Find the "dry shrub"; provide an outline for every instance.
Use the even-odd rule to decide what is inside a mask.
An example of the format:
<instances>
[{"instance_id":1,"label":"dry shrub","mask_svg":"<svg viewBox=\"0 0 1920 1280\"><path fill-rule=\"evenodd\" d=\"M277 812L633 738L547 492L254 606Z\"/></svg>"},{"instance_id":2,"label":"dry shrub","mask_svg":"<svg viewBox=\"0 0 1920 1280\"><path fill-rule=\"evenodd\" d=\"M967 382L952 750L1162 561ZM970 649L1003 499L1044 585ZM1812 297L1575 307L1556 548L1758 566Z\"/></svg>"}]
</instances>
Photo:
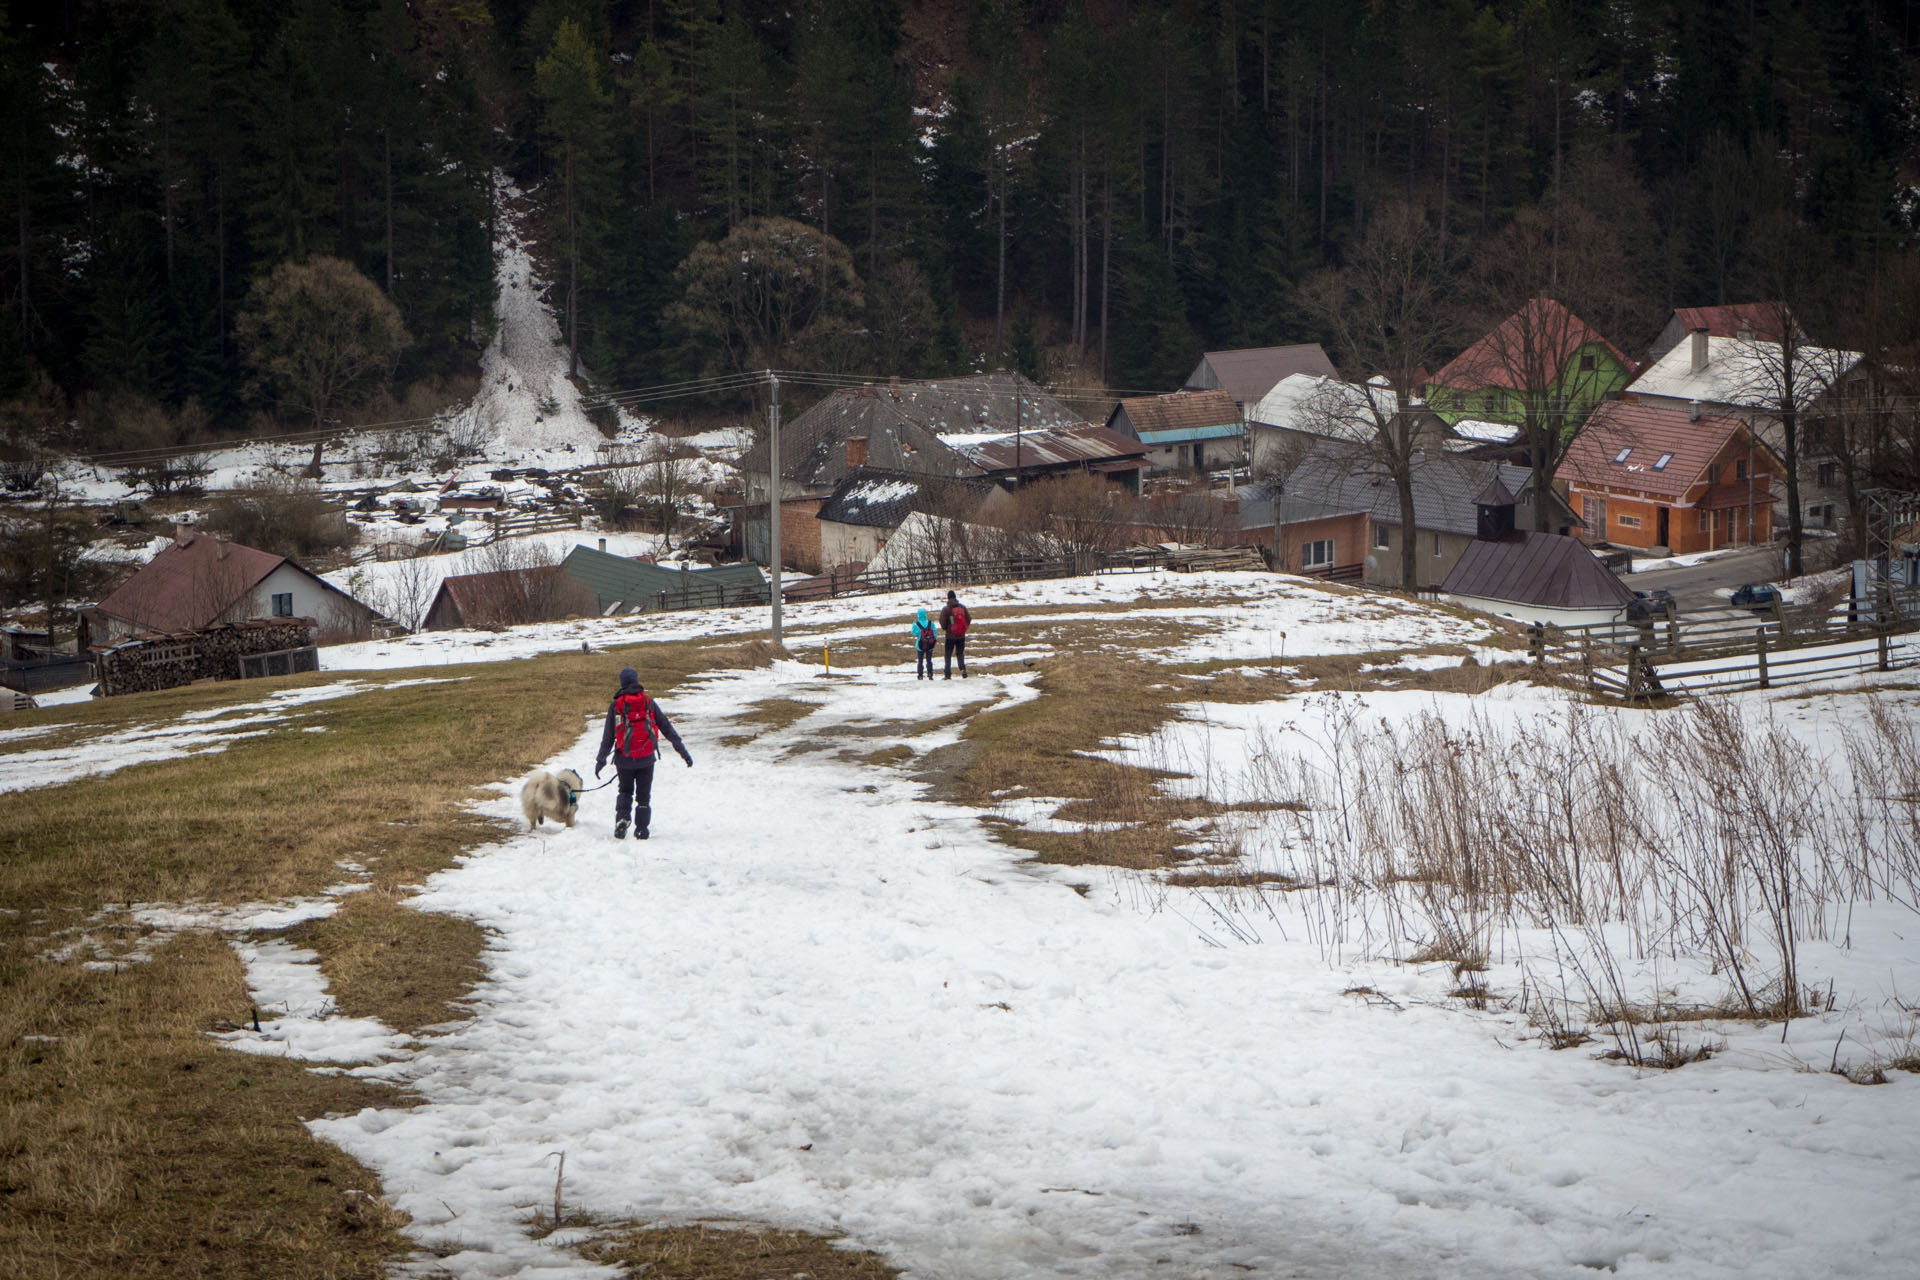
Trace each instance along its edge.
<instances>
[{"instance_id":1,"label":"dry shrub","mask_svg":"<svg viewBox=\"0 0 1920 1280\"><path fill-rule=\"evenodd\" d=\"M213 501L201 524L207 531L245 546L310 564L354 546L359 531L312 481L290 476L273 476L251 489L236 490Z\"/></svg>"}]
</instances>

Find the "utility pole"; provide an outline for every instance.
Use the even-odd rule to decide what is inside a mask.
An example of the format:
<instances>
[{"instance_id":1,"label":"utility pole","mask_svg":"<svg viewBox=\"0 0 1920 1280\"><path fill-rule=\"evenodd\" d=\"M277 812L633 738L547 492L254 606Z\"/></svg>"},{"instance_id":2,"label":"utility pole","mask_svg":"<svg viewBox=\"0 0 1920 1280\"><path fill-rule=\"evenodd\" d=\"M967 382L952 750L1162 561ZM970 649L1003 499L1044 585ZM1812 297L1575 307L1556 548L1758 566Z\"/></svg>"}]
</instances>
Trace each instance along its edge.
<instances>
[{"instance_id":1,"label":"utility pole","mask_svg":"<svg viewBox=\"0 0 1920 1280\"><path fill-rule=\"evenodd\" d=\"M1014 489L1017 490L1021 484L1022 460L1022 397L1017 381L1015 385L1016 407L1016 443Z\"/></svg>"},{"instance_id":2,"label":"utility pole","mask_svg":"<svg viewBox=\"0 0 1920 1280\"><path fill-rule=\"evenodd\" d=\"M783 470L779 428L780 424L779 382L773 371L767 370L770 393L769 420L769 455L770 477L769 500L769 561L771 613L771 641L776 646L782 645L782 610L780 502Z\"/></svg>"}]
</instances>

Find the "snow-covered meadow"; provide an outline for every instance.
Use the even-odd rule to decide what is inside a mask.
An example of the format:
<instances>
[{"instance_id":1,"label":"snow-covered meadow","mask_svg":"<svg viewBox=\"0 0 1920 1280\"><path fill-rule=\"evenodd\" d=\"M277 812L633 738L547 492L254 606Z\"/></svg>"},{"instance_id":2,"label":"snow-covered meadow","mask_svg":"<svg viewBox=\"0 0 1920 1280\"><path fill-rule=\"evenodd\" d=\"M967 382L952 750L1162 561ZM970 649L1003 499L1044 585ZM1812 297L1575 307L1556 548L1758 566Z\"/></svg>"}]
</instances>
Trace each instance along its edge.
<instances>
[{"instance_id":1,"label":"snow-covered meadow","mask_svg":"<svg viewBox=\"0 0 1920 1280\"><path fill-rule=\"evenodd\" d=\"M227 1040L405 1084L423 1103L314 1120L313 1131L374 1167L422 1246L417 1275L608 1275L568 1250L580 1233L529 1234L535 1208L551 1204L561 1151L567 1208L608 1220L750 1219L842 1233L919 1277L1638 1275L1701 1277L1908 1276L1920 1241L1920 1077L1864 1088L1827 1067L1912 1050L1920 966L1912 908L1862 894L1836 930L1801 946L1802 982L1831 991L1829 1008L1787 1025L1724 1019L1687 1026L1715 1054L1671 1072L1606 1061L1607 1037L1557 1052L1527 1000L1526 930L1500 932L1480 1000L1462 999L1452 964L1412 959L1421 922L1405 897L1391 928L1367 922L1385 900L1354 893L1173 887L1153 874L1042 865L993 840L987 823L1046 806L975 808L933 801L914 771L869 762L890 746L922 759L962 733L951 713L1038 697L1026 658L1049 652L1045 638L995 639L1029 620L1179 620L1142 653L1165 661L1226 660L1273 679L1271 701L1193 705L1158 735L1086 745L1173 772L1165 786L1228 802L1274 798L1273 755L1313 768L1340 735L1432 717L1466 732L1553 724L1570 709L1565 693L1512 683L1478 696L1390 689L1297 695L1284 661L1310 655L1379 653L1397 671L1505 652L1472 620L1266 575L1144 575L1011 586L968 593L979 618L971 680L915 683L904 643L908 597L844 600L788 610L795 660L695 679L664 699L696 762L661 766L650 842L611 840L611 789L587 795L577 829L548 828L481 851L423 885L415 906L474 918L493 938L471 1018L410 1041L333 1014L311 955L254 937L240 940L261 1007L283 1015ZM424 636L325 651L348 696L395 668L489 661L554 650L751 631L765 613L739 610ZM1774 726L1845 775L1841 736L1868 721L1867 676L1785 697L1737 696L1745 722ZM1634 950L1621 934L1616 958L1632 999L1708 997L1725 985L1698 957ZM823 673L810 646L899 631L900 665ZM1293 812L1247 810L1240 836L1250 863L1277 868ZM789 728L754 735L738 717L770 698L811 704ZM262 908L261 925L328 911L335 898ZM590 771L598 725L548 764ZM1669 712L1588 711L1629 735ZM1881 677L1880 706L1910 719L1914 694ZM513 817L519 778L504 778L489 812ZM178 908L149 904L148 924L186 926ZM1344 901L1354 914L1336 932L1326 913Z\"/></svg>"}]
</instances>

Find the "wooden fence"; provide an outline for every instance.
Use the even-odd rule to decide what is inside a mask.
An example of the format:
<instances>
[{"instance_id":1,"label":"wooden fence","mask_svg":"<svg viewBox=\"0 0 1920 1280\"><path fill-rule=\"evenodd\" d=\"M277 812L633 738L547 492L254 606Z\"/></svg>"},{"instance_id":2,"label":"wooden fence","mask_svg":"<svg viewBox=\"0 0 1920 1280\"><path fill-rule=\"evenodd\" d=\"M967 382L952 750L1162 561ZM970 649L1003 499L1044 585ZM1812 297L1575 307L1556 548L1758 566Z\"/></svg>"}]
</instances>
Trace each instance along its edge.
<instances>
[{"instance_id":1,"label":"wooden fence","mask_svg":"<svg viewBox=\"0 0 1920 1280\"><path fill-rule=\"evenodd\" d=\"M1916 664L1914 648L1894 638L1920 630L1920 594L1909 588L1886 588L1872 602L1846 602L1835 608L1767 606L1753 609L1726 608L1679 614L1670 606L1634 620L1566 630L1537 624L1529 628L1529 650L1536 663L1574 673L1594 693L1627 701L1670 694L1760 689L1870 670L1886 671Z\"/></svg>"}]
</instances>

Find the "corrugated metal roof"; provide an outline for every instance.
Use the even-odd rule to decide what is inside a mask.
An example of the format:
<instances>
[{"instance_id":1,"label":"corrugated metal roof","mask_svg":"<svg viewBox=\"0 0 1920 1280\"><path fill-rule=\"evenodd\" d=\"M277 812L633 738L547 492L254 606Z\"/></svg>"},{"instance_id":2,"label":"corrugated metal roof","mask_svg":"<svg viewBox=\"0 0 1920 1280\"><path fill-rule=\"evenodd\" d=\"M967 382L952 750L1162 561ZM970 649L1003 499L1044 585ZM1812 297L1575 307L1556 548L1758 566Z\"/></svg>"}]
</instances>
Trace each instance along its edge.
<instances>
[{"instance_id":1,"label":"corrugated metal roof","mask_svg":"<svg viewBox=\"0 0 1920 1280\"><path fill-rule=\"evenodd\" d=\"M1439 589L1445 594L1565 609L1621 608L1634 599L1632 592L1577 538L1533 531L1514 531L1494 540L1478 539L1470 543Z\"/></svg>"},{"instance_id":2,"label":"corrugated metal roof","mask_svg":"<svg viewBox=\"0 0 1920 1280\"><path fill-rule=\"evenodd\" d=\"M1140 440L1146 441L1150 433L1165 440L1169 433L1179 433L1178 440L1212 438L1188 433L1223 426L1231 426L1233 434L1240 434L1244 426L1239 407L1230 394L1223 390L1177 392L1164 395L1121 399L1109 416L1107 424L1110 429L1123 418Z\"/></svg>"},{"instance_id":3,"label":"corrugated metal roof","mask_svg":"<svg viewBox=\"0 0 1920 1280\"><path fill-rule=\"evenodd\" d=\"M1080 423L1072 426L1024 433L1018 438L1006 437L969 449L969 456L983 470L989 472L1012 471L1018 467L1044 467L1143 458L1146 451L1140 444L1108 428L1093 423Z\"/></svg>"},{"instance_id":4,"label":"corrugated metal roof","mask_svg":"<svg viewBox=\"0 0 1920 1280\"><path fill-rule=\"evenodd\" d=\"M562 570L593 593L601 613L652 607L661 591L696 590L717 587L747 591L758 588L757 599L768 600L766 580L758 565L746 563L685 570L669 569L628 559L578 544L563 562Z\"/></svg>"},{"instance_id":5,"label":"corrugated metal roof","mask_svg":"<svg viewBox=\"0 0 1920 1280\"><path fill-rule=\"evenodd\" d=\"M1681 342L1658 359L1627 387L1627 394L1776 411L1781 405L1786 355L1779 342L1709 336L1707 362L1703 370L1692 370L1692 342ZM1862 359L1860 353L1798 344L1792 351L1795 364L1795 400L1801 409L1809 406Z\"/></svg>"}]
</instances>

